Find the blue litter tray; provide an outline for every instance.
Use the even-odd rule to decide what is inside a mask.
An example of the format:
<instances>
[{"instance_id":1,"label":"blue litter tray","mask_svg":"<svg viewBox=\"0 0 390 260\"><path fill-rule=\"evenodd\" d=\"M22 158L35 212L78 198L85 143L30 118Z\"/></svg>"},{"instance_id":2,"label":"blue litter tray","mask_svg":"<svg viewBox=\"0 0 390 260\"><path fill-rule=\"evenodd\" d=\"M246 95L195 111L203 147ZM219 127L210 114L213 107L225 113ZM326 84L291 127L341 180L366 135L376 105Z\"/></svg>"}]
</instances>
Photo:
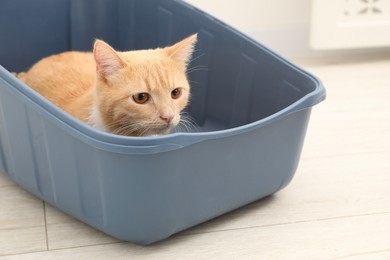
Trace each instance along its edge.
<instances>
[{"instance_id":1,"label":"blue litter tray","mask_svg":"<svg viewBox=\"0 0 390 260\"><path fill-rule=\"evenodd\" d=\"M0 170L31 193L72 216L116 238L142 244L149 244L276 192L288 184L296 171L312 106L325 99L325 91L319 80L248 37L186 3L178 0L14 0L0 2L0 163ZM188 74L192 83L192 98L188 112L197 124L196 128L157 137L127 137L114 135L95 130L64 112L14 77L9 71L24 71L42 57L69 50L90 50L95 38L103 39L119 50L143 49L167 46L193 33L198 33L199 39L191 68L202 68Z\"/></svg>"}]
</instances>

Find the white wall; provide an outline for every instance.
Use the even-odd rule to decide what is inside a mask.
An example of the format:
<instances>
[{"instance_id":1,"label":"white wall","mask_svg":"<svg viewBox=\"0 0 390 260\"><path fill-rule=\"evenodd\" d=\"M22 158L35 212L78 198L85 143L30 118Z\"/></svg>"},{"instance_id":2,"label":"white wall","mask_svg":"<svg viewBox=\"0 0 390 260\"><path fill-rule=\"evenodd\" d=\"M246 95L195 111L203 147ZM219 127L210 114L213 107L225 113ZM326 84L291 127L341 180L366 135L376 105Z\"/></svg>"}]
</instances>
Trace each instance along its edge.
<instances>
[{"instance_id":1,"label":"white wall","mask_svg":"<svg viewBox=\"0 0 390 260\"><path fill-rule=\"evenodd\" d=\"M308 38L310 15L310 0L242 0L238 1L218 0L185 0L193 5L211 14L248 35L254 38L274 50L286 55L297 55L308 51Z\"/></svg>"},{"instance_id":2,"label":"white wall","mask_svg":"<svg viewBox=\"0 0 390 260\"><path fill-rule=\"evenodd\" d=\"M209 13L269 47L274 50L287 57L295 58L296 57L307 57L324 56L345 54L374 51L369 49L359 50L314 51L309 46L311 10L311 0L228 0L184 0L191 4Z\"/></svg>"},{"instance_id":3,"label":"white wall","mask_svg":"<svg viewBox=\"0 0 390 260\"><path fill-rule=\"evenodd\" d=\"M300 27L308 23L310 8L309 6L310 0L242 0L238 1L220 0L188 0L186 1L208 12L234 26L241 29L255 31L261 29L270 29L292 27Z\"/></svg>"}]
</instances>

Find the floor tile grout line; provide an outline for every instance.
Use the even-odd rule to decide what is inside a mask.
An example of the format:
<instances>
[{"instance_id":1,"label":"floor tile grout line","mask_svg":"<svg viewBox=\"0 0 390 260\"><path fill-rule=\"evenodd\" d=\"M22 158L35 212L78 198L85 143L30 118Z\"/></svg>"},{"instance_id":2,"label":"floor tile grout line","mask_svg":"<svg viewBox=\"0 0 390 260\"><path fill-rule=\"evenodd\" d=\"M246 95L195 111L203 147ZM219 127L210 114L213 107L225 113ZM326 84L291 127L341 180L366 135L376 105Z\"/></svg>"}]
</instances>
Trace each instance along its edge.
<instances>
[{"instance_id":1,"label":"floor tile grout line","mask_svg":"<svg viewBox=\"0 0 390 260\"><path fill-rule=\"evenodd\" d=\"M44 220L45 224L45 228L46 244L46 250L49 251L49 245L48 230L47 220L46 209L46 205L45 201L42 201L43 203Z\"/></svg>"},{"instance_id":2,"label":"floor tile grout line","mask_svg":"<svg viewBox=\"0 0 390 260\"><path fill-rule=\"evenodd\" d=\"M20 187L20 186L14 183L10 183L12 184L0 185L0 190L1 188L10 187L16 187L14 186L19 187ZM0 176L2 174L4 174L0 172Z\"/></svg>"},{"instance_id":3,"label":"floor tile grout line","mask_svg":"<svg viewBox=\"0 0 390 260\"><path fill-rule=\"evenodd\" d=\"M279 226L290 225L307 223L316 222L328 221L340 219L356 218L359 217L374 216L390 214L390 212L378 212L374 213L361 214L353 215L335 217L332 217L320 219L316 219L297 221L281 223L270 224L264 225L257 225L245 227L227 229L215 230L200 232L194 232L192 233L183 231L183 234L176 234L179 236L184 236L197 235L210 233L214 233L230 231L241 230L256 228L263 228Z\"/></svg>"},{"instance_id":4,"label":"floor tile grout line","mask_svg":"<svg viewBox=\"0 0 390 260\"><path fill-rule=\"evenodd\" d=\"M341 256L329 259L331 260L344 259L350 257L361 256L375 254L381 253L390 252L390 248L388 249L374 251L370 251L358 253L351 254L349 255Z\"/></svg>"},{"instance_id":5,"label":"floor tile grout line","mask_svg":"<svg viewBox=\"0 0 390 260\"><path fill-rule=\"evenodd\" d=\"M119 244L123 243L124 244L128 243L133 245L137 245L134 243L133 243L125 241L117 241L113 242L102 243L86 245L76 246L68 247L58 248L54 248L49 250L50 252L55 251L66 250L82 248L85 248L97 246L101 246L110 245Z\"/></svg>"},{"instance_id":6,"label":"floor tile grout line","mask_svg":"<svg viewBox=\"0 0 390 260\"><path fill-rule=\"evenodd\" d=\"M0 256L0 260L2 257L15 256L32 254L36 254L41 253L58 251L85 248L97 246L101 246L119 244L124 244L128 243L134 245L138 245L133 243L124 241L118 241L116 242L101 243L97 244L89 245L77 246L62 248L56 248L48 250L32 251L30 252L16 253L1 255Z\"/></svg>"},{"instance_id":7,"label":"floor tile grout line","mask_svg":"<svg viewBox=\"0 0 390 260\"><path fill-rule=\"evenodd\" d=\"M45 227L44 223L43 225L33 225L29 226L17 227L4 228L0 228L0 231L6 231L17 230L21 230L25 229L34 228Z\"/></svg>"}]
</instances>

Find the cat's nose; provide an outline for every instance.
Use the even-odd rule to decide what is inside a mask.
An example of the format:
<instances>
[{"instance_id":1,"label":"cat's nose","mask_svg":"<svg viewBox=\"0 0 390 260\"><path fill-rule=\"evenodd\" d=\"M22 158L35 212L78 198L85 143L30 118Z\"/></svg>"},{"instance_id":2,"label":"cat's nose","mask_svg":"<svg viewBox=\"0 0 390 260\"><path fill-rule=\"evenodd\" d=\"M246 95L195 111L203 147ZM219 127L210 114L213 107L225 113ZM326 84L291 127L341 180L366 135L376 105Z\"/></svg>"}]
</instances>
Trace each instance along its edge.
<instances>
[{"instance_id":1,"label":"cat's nose","mask_svg":"<svg viewBox=\"0 0 390 260\"><path fill-rule=\"evenodd\" d=\"M174 115L163 115L159 117L161 118L161 119L169 124L171 123L174 117Z\"/></svg>"}]
</instances>

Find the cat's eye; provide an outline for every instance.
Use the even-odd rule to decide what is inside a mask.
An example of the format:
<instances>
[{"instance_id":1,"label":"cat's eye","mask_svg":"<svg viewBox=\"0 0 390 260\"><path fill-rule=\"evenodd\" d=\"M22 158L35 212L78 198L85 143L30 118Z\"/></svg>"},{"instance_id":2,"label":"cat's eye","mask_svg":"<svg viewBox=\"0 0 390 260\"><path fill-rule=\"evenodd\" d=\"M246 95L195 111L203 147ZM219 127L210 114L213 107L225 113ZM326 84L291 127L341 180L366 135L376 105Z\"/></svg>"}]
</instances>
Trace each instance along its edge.
<instances>
[{"instance_id":1,"label":"cat's eye","mask_svg":"<svg viewBox=\"0 0 390 260\"><path fill-rule=\"evenodd\" d=\"M149 100L150 96L148 93L140 93L133 95L133 99L136 103L140 104L144 104L145 103Z\"/></svg>"},{"instance_id":2,"label":"cat's eye","mask_svg":"<svg viewBox=\"0 0 390 260\"><path fill-rule=\"evenodd\" d=\"M182 92L182 89L180 88L174 88L176 89L172 90L171 95L172 99L177 99L181 96Z\"/></svg>"}]
</instances>

